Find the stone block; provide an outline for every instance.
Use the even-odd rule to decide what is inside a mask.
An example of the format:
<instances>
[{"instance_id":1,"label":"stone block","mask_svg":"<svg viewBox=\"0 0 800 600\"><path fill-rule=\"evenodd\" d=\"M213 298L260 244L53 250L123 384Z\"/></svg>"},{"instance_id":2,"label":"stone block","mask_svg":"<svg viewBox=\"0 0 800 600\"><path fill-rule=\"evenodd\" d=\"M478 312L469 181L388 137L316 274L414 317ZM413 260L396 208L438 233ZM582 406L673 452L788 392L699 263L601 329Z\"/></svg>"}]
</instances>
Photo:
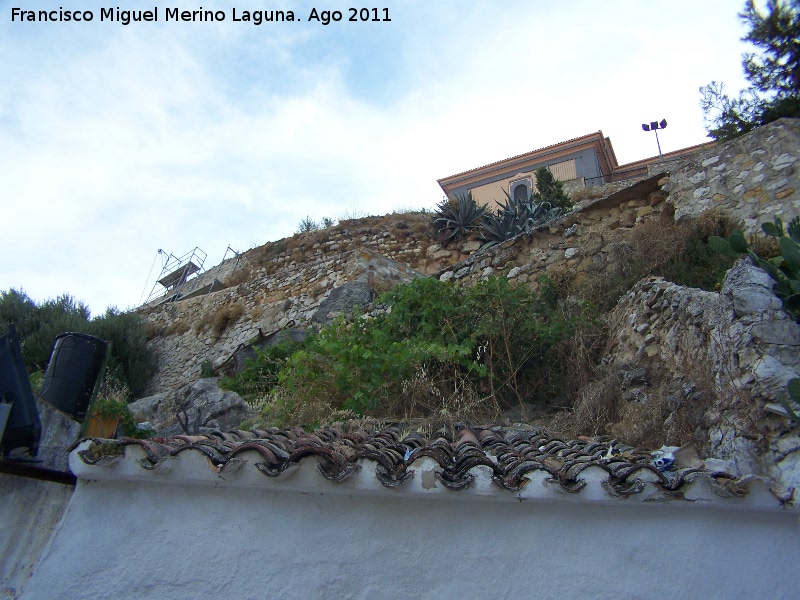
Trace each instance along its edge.
<instances>
[{"instance_id":1,"label":"stone block","mask_svg":"<svg viewBox=\"0 0 800 600\"><path fill-rule=\"evenodd\" d=\"M755 188L751 189L744 193L743 198L746 200L751 200L755 198L760 197L765 191L760 187Z\"/></svg>"},{"instance_id":2,"label":"stone block","mask_svg":"<svg viewBox=\"0 0 800 600\"><path fill-rule=\"evenodd\" d=\"M461 252L466 253L472 253L480 249L482 245L480 241L470 241L462 244Z\"/></svg>"}]
</instances>

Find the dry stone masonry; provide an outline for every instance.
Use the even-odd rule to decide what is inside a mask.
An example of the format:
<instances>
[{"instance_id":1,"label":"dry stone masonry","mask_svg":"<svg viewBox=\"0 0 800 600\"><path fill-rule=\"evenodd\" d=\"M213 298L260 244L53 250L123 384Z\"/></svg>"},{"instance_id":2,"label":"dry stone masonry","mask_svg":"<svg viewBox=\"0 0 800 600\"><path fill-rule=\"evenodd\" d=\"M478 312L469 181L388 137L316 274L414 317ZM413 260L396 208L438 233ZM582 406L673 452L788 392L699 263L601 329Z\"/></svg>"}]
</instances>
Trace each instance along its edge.
<instances>
[{"instance_id":1,"label":"dry stone masonry","mask_svg":"<svg viewBox=\"0 0 800 600\"><path fill-rule=\"evenodd\" d=\"M693 390L709 386L724 401L705 408L704 419L709 431L709 446L714 457L734 462L737 475L762 475L782 483L784 494L800 486L800 441L796 430L785 431L785 421L765 410L767 405L787 396L786 386L789 380L800 375L800 327L782 309L782 304L772 291L773 283L768 274L743 257L729 272L720 294L684 287L656 278L643 279L621 300L612 315L609 352L603 361L628 374L655 364L669 372L661 378L674 379ZM700 402L699 396L690 393L674 401ZM641 395L628 400L647 402Z\"/></svg>"},{"instance_id":2,"label":"dry stone masonry","mask_svg":"<svg viewBox=\"0 0 800 600\"><path fill-rule=\"evenodd\" d=\"M760 232L760 223L778 216L787 221L800 213L800 173L797 163L800 152L800 119L782 119L758 129L753 133L702 151L690 158L672 166L669 181L663 189L669 194L668 201L676 207L675 218L693 217L712 207L719 207L730 213L733 218L742 223L745 233Z\"/></svg>"},{"instance_id":3,"label":"dry stone masonry","mask_svg":"<svg viewBox=\"0 0 800 600\"><path fill-rule=\"evenodd\" d=\"M149 394L164 394L172 408L198 378L204 360L217 368L251 340L262 340L275 330L317 327L357 304L368 304L379 292L415 277L432 276L469 285L492 274L535 287L541 274L569 278L577 283L584 277L613 277L632 256L634 235L640 225L696 217L713 207L729 212L750 234L776 215L787 221L800 214L800 176L798 172L800 121L784 119L727 143L703 148L694 155L648 166L648 177L574 192L575 211L533 232L487 248L476 238L449 245L436 244L429 214L392 215L345 221L330 229L302 234L248 251L223 265L219 278L226 287L205 295L145 309L152 335L151 345L159 358L159 370L150 385ZM733 390L729 404L709 413L710 445L721 461L738 455L741 471L760 472L785 482L800 481L800 437L785 432L785 418L773 414L753 436L740 435L745 429L736 391L747 389L759 415L784 392L787 378L800 372L797 327L783 313L766 274L742 262L729 276L722 294L690 290L664 281L644 280L625 297L616 311L615 345L607 360L635 374L639 362L657 361L677 372L685 364L709 361L717 389ZM644 394L631 374L629 396ZM690 400L696 392L688 388L677 395L679 401ZM202 288L216 276L216 269L210 269Z\"/></svg>"}]
</instances>

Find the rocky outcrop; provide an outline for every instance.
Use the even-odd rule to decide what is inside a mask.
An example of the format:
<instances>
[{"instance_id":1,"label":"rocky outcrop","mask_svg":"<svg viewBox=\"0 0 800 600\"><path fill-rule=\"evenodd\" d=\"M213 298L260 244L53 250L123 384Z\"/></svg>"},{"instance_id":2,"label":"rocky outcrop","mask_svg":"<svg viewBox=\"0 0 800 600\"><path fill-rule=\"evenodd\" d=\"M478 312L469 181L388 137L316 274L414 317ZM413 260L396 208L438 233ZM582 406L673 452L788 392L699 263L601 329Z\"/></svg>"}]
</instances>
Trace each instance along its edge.
<instances>
[{"instance_id":1,"label":"rocky outcrop","mask_svg":"<svg viewBox=\"0 0 800 600\"><path fill-rule=\"evenodd\" d=\"M252 416L254 410L235 392L220 389L217 380L212 378L204 378L186 386L173 393L161 393L141 399L128 405L137 423L147 423L153 429L162 433L168 428L170 433L177 434L184 433L183 428L177 422L183 422L184 427L195 433L202 428L235 428L244 420Z\"/></svg>"},{"instance_id":2,"label":"rocky outcrop","mask_svg":"<svg viewBox=\"0 0 800 600\"><path fill-rule=\"evenodd\" d=\"M164 304L148 310L147 317L153 337L149 344L158 357L158 370L148 388L151 393L172 392L199 378L202 363L206 361L218 368L240 349L286 327L308 328L329 322L338 313L352 310L353 306L371 301L377 293L424 274L406 265L376 254L368 250L362 249L291 259L292 254L275 256L262 266L256 261L250 264L253 273L250 279L232 287L200 297Z\"/></svg>"},{"instance_id":3,"label":"rocky outcrop","mask_svg":"<svg viewBox=\"0 0 800 600\"><path fill-rule=\"evenodd\" d=\"M657 372L661 382L670 382L669 414L663 427L668 428L673 414L682 403L695 403L702 413L696 424L707 430L707 446L711 456L734 462L740 475L755 474L771 477L784 492L800 485L800 439L797 425L766 410L768 404L787 399L787 382L800 374L800 326L791 319L772 290L774 281L747 258L743 258L729 271L720 294L684 287L656 278L643 279L621 300L612 315L609 352L603 361L623 375L639 373L638 380L632 376L621 385L626 402L648 403L657 382L647 380L647 372Z\"/></svg>"}]
</instances>

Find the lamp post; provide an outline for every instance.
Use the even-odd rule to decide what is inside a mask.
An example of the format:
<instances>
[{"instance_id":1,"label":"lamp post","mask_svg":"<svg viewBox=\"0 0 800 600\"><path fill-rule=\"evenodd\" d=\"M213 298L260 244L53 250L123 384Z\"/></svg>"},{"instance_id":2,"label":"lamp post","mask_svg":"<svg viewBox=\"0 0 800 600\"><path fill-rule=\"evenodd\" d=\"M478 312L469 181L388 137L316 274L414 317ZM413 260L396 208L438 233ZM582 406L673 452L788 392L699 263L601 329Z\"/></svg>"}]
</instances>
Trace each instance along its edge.
<instances>
[{"instance_id":1,"label":"lamp post","mask_svg":"<svg viewBox=\"0 0 800 600\"><path fill-rule=\"evenodd\" d=\"M642 129L645 131L651 131L651 130L655 133L659 152L659 158L662 154L657 132L658 129L665 129L667 125L666 119L662 119L660 123L654 121L649 124L642 124Z\"/></svg>"}]
</instances>

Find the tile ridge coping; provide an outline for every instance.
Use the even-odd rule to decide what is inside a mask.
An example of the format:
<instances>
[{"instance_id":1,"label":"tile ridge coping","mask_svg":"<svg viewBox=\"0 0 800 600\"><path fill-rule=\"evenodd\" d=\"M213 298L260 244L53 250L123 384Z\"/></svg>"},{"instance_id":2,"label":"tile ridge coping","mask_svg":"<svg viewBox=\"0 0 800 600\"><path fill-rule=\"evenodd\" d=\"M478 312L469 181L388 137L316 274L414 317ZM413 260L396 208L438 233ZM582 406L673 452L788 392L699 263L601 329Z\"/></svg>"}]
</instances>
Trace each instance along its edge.
<instances>
[{"instance_id":1,"label":"tile ridge coping","mask_svg":"<svg viewBox=\"0 0 800 600\"><path fill-rule=\"evenodd\" d=\"M268 477L254 466L264 457L251 450L219 469L201 452L182 452L180 458L172 456L155 466L146 467L146 452L138 445L124 446L124 454L105 457L94 464L87 464L79 455L95 442L86 438L69 454L69 466L78 479L78 486L91 482L148 484L261 491L325 495L330 494L360 497L418 500L442 500L500 502L564 503L589 506L658 505L684 508L710 508L723 510L796 514L796 507L785 503L771 488L769 481L763 477L747 476L736 481L737 486L747 490L744 495L736 496L714 480L711 471L698 471L686 477L688 482L680 492L671 494L659 488L651 478L643 477L640 491L626 496L615 494L606 484L608 474L599 467L587 467L582 473L585 486L577 493L564 490L544 470L526 474L527 483L518 491L506 490L495 484L487 467L477 466L470 469L471 483L462 490L446 489L440 478L441 466L432 458L424 456L412 461L409 478L394 487L384 486L376 475L377 462L360 458L346 477L334 482L324 475L322 459L314 456L306 457L278 476Z\"/></svg>"}]
</instances>

